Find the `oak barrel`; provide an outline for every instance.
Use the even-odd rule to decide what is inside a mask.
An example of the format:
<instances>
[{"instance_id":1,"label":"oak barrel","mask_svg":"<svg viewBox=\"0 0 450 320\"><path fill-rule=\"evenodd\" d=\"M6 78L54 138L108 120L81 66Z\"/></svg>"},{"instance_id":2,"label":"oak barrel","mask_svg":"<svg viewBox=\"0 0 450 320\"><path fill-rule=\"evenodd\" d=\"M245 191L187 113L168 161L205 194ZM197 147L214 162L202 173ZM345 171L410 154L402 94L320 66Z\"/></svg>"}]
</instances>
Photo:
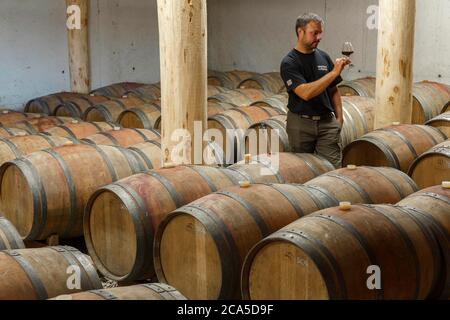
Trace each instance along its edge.
<instances>
[{"instance_id":1,"label":"oak barrel","mask_svg":"<svg viewBox=\"0 0 450 320\"><path fill-rule=\"evenodd\" d=\"M450 299L450 189L444 187L440 185L436 185L419 191L413 194L399 202L398 205L407 207L415 210L420 219L427 219L433 224L435 233L439 243L444 260L443 270L443 280L434 295L434 298Z\"/></svg>"},{"instance_id":2,"label":"oak barrel","mask_svg":"<svg viewBox=\"0 0 450 320\"><path fill-rule=\"evenodd\" d=\"M412 124L423 124L428 121L439 115L444 107L450 100L450 89L448 89L442 84L435 82L427 81L424 81L413 84L413 103Z\"/></svg>"},{"instance_id":3,"label":"oak barrel","mask_svg":"<svg viewBox=\"0 0 450 320\"><path fill-rule=\"evenodd\" d=\"M223 151L226 157L223 161L228 164L234 163L236 158L239 160L243 158L245 143L245 133L249 127L258 122L280 114L278 110L270 107L254 106L246 106L248 107L233 108L217 114L208 118L208 127L212 135L220 133L214 140ZM215 132L210 129L219 130Z\"/></svg>"},{"instance_id":4,"label":"oak barrel","mask_svg":"<svg viewBox=\"0 0 450 320\"><path fill-rule=\"evenodd\" d=\"M450 138L450 110L446 112L445 112L430 120L425 123L427 125L432 126L442 131L446 136Z\"/></svg>"},{"instance_id":5,"label":"oak barrel","mask_svg":"<svg viewBox=\"0 0 450 320\"><path fill-rule=\"evenodd\" d=\"M431 226L427 221L417 219L414 213L405 208L386 205L354 205L348 210L344 211L337 207L326 209L296 221L269 236L257 244L246 258L242 272L242 296L247 299L276 300L280 299L295 300L347 299L352 300L412 300L429 298L441 280L442 272L441 267L442 259L436 239L433 235ZM375 269L381 273L379 287L372 278Z\"/></svg>"},{"instance_id":6,"label":"oak barrel","mask_svg":"<svg viewBox=\"0 0 450 320\"><path fill-rule=\"evenodd\" d=\"M375 98L376 82L376 77L365 77L367 78L362 78L349 81L345 81L338 86L339 91L342 97L349 96L357 96Z\"/></svg>"},{"instance_id":7,"label":"oak barrel","mask_svg":"<svg viewBox=\"0 0 450 320\"><path fill-rule=\"evenodd\" d=\"M147 170L145 163L138 154L130 150L119 147L76 144L39 151L6 163L0 167L0 212L15 225L22 237L27 240L43 240L51 235L56 234L63 238L73 238L82 235L82 220L85 204L92 193L99 188L125 177Z\"/></svg>"},{"instance_id":8,"label":"oak barrel","mask_svg":"<svg viewBox=\"0 0 450 320\"><path fill-rule=\"evenodd\" d=\"M413 180L403 172L393 168L381 167L351 167L349 168L344 168L329 172L322 175L305 183L307 185L318 186L330 192L336 198L342 202L373 204L387 203L394 204L409 195L419 190Z\"/></svg>"},{"instance_id":9,"label":"oak barrel","mask_svg":"<svg viewBox=\"0 0 450 320\"><path fill-rule=\"evenodd\" d=\"M288 111L287 104L288 106L288 95L286 94L278 94L276 95L272 95L263 99L264 100L257 101L251 104L251 105L258 106L266 106L281 110L285 113L289 112Z\"/></svg>"},{"instance_id":10,"label":"oak barrel","mask_svg":"<svg viewBox=\"0 0 450 320\"><path fill-rule=\"evenodd\" d=\"M239 88L244 89L252 88L256 89L260 89L266 91L271 92L275 94L281 93L286 91L284 83L279 72L272 72L268 73L260 74L255 75L248 79L243 81L239 84Z\"/></svg>"},{"instance_id":11,"label":"oak barrel","mask_svg":"<svg viewBox=\"0 0 450 320\"><path fill-rule=\"evenodd\" d=\"M0 300L43 300L64 294L68 294L80 292L88 290L101 289L102 285L94 267L89 259L79 251L71 247L62 246L33 249L25 249L0 251L0 287ZM77 281L71 281L70 277L75 274L74 270L79 270L81 278L79 282L80 286L77 290Z\"/></svg>"},{"instance_id":12,"label":"oak barrel","mask_svg":"<svg viewBox=\"0 0 450 320\"><path fill-rule=\"evenodd\" d=\"M406 172L413 161L423 153L431 148L447 139L445 135L439 130L430 126L420 125L395 125L376 130L363 136L346 146L343 152L343 166L350 164L358 165L381 166L393 167Z\"/></svg>"},{"instance_id":13,"label":"oak barrel","mask_svg":"<svg viewBox=\"0 0 450 320\"><path fill-rule=\"evenodd\" d=\"M145 163L148 169L157 169L162 167L161 146L160 142L152 140L147 140L147 141L135 144L127 148L137 153L142 159Z\"/></svg>"},{"instance_id":14,"label":"oak barrel","mask_svg":"<svg viewBox=\"0 0 450 320\"><path fill-rule=\"evenodd\" d=\"M153 236L160 222L167 214L180 207L209 194L233 185L238 185L240 181L250 181L254 183L283 183L287 181L301 184L312 176L328 171L331 165L325 161L321 164L319 158L314 163L312 158L304 158L286 154L280 161L280 173L273 173L267 172L265 176L261 176L261 168L268 168L268 164L239 165L235 170L234 166L224 169L202 166L181 166L172 168L153 170L127 178L99 189L96 193L92 195L87 205L84 221L84 233L87 247L90 254L100 272L109 278L118 281L132 281L140 279L147 279L154 275L153 262Z\"/></svg>"},{"instance_id":15,"label":"oak barrel","mask_svg":"<svg viewBox=\"0 0 450 320\"><path fill-rule=\"evenodd\" d=\"M437 185L444 181L450 181L450 139L433 147L418 157L411 165L408 171L408 173L416 183L420 189Z\"/></svg>"},{"instance_id":16,"label":"oak barrel","mask_svg":"<svg viewBox=\"0 0 450 320\"><path fill-rule=\"evenodd\" d=\"M54 136L50 136L43 134L39 134L37 135L33 135L19 136L8 138L0 138L0 165L8 161L25 156L34 152L50 148L77 143L79 141L69 138Z\"/></svg>"},{"instance_id":17,"label":"oak barrel","mask_svg":"<svg viewBox=\"0 0 450 320\"><path fill-rule=\"evenodd\" d=\"M31 133L26 130L21 130L23 129L4 127L0 126L0 137L3 138L8 138L17 136L21 136L30 135L30 134Z\"/></svg>"},{"instance_id":18,"label":"oak barrel","mask_svg":"<svg viewBox=\"0 0 450 320\"><path fill-rule=\"evenodd\" d=\"M50 116L46 117L43 117L30 119L21 121L7 125L9 126L7 127L21 129L26 131L32 134L37 134L45 131L56 126L61 125L68 123L78 123L82 121L78 118L66 117L59 117Z\"/></svg>"},{"instance_id":19,"label":"oak barrel","mask_svg":"<svg viewBox=\"0 0 450 320\"><path fill-rule=\"evenodd\" d=\"M100 132L103 132L112 130L116 127L119 127L115 124L110 122L80 122L75 121L68 123L51 128L44 131L44 133L52 136L56 136L72 138L77 139L82 139Z\"/></svg>"},{"instance_id":20,"label":"oak barrel","mask_svg":"<svg viewBox=\"0 0 450 320\"><path fill-rule=\"evenodd\" d=\"M27 113L11 110L1 110L0 113L0 125L3 126L7 126L13 123L15 123L32 118L36 118L41 117L46 115L43 114Z\"/></svg>"},{"instance_id":21,"label":"oak barrel","mask_svg":"<svg viewBox=\"0 0 450 320\"><path fill-rule=\"evenodd\" d=\"M141 301L148 300L186 300L186 298L178 291L174 288L166 284L156 283L147 283L125 287L120 287L96 290L92 290L80 293L66 295L62 295L50 300L82 300L86 301L93 300L137 300Z\"/></svg>"},{"instance_id":22,"label":"oak barrel","mask_svg":"<svg viewBox=\"0 0 450 320\"><path fill-rule=\"evenodd\" d=\"M208 73L208 84L211 85L224 87L230 89L237 89L240 83L245 80L250 78L253 76L257 75L257 73L246 71L237 70L225 72L215 71L210 70Z\"/></svg>"},{"instance_id":23,"label":"oak barrel","mask_svg":"<svg viewBox=\"0 0 450 320\"><path fill-rule=\"evenodd\" d=\"M156 141L160 140L160 133L153 129L140 129L120 128L116 128L106 132L101 132L85 138L81 140L91 144L103 145L120 146L125 147L129 147L136 144L147 141Z\"/></svg>"},{"instance_id":24,"label":"oak barrel","mask_svg":"<svg viewBox=\"0 0 450 320\"><path fill-rule=\"evenodd\" d=\"M138 97L131 96L126 98L116 98L91 107L87 108L82 117L85 121L94 122L116 122L121 112L127 109L143 105L148 102Z\"/></svg>"},{"instance_id":25,"label":"oak barrel","mask_svg":"<svg viewBox=\"0 0 450 320\"><path fill-rule=\"evenodd\" d=\"M128 91L136 89L145 85L141 83L131 82L120 82L122 83L117 83L102 87L91 91L91 94L98 96L104 96L116 98L122 98L122 96L126 94Z\"/></svg>"},{"instance_id":26,"label":"oak barrel","mask_svg":"<svg viewBox=\"0 0 450 320\"><path fill-rule=\"evenodd\" d=\"M145 100L157 100L161 98L161 89L158 85L152 84L148 84L150 85L145 85L135 89L128 91L124 93L124 96L133 96L141 98Z\"/></svg>"},{"instance_id":27,"label":"oak barrel","mask_svg":"<svg viewBox=\"0 0 450 320\"><path fill-rule=\"evenodd\" d=\"M110 97L101 96L88 95L81 97L77 98L69 99L58 105L54 110L53 115L57 116L61 116L74 117L81 118L84 112L90 107L104 102L110 100Z\"/></svg>"},{"instance_id":28,"label":"oak barrel","mask_svg":"<svg viewBox=\"0 0 450 320\"><path fill-rule=\"evenodd\" d=\"M31 100L25 105L24 112L31 113L40 113L50 115L54 114L55 108L66 100L69 100L75 98L79 98L87 95L86 94L67 92L61 92L59 93L52 94L45 96L39 97Z\"/></svg>"},{"instance_id":29,"label":"oak barrel","mask_svg":"<svg viewBox=\"0 0 450 320\"><path fill-rule=\"evenodd\" d=\"M240 273L245 256L254 245L265 237L303 216L319 210L337 205L338 201L321 188L300 185L256 184L247 188L231 187L206 196L174 211L162 221L155 236L154 254L155 268L159 281L175 286L189 299L197 300L240 299Z\"/></svg>"},{"instance_id":30,"label":"oak barrel","mask_svg":"<svg viewBox=\"0 0 450 320\"><path fill-rule=\"evenodd\" d=\"M248 106L255 102L265 98L271 95L267 92L262 90L256 89L234 89L236 90L231 90L208 97L208 101L219 102L224 102L233 104L239 107Z\"/></svg>"},{"instance_id":31,"label":"oak barrel","mask_svg":"<svg viewBox=\"0 0 450 320\"><path fill-rule=\"evenodd\" d=\"M159 130L161 123L161 107L160 102L150 103L141 105L131 108L122 111L118 117L117 122L120 125L125 128L131 128L152 129L154 128Z\"/></svg>"},{"instance_id":32,"label":"oak barrel","mask_svg":"<svg viewBox=\"0 0 450 320\"><path fill-rule=\"evenodd\" d=\"M0 215L0 251L6 250L23 249L26 247L22 239L17 230L10 221Z\"/></svg>"}]
</instances>

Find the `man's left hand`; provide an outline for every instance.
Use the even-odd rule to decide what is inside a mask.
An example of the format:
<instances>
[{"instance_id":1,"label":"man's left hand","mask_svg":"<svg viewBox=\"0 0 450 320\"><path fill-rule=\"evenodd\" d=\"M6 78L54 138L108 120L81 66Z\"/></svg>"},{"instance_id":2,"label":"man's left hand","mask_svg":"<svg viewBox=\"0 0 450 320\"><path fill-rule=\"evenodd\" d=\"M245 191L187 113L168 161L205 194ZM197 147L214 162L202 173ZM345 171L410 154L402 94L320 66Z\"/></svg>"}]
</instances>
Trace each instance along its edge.
<instances>
[{"instance_id":1,"label":"man's left hand","mask_svg":"<svg viewBox=\"0 0 450 320\"><path fill-rule=\"evenodd\" d=\"M342 129L344 121L343 117L341 118L336 118L336 119L339 124L341 128Z\"/></svg>"}]
</instances>

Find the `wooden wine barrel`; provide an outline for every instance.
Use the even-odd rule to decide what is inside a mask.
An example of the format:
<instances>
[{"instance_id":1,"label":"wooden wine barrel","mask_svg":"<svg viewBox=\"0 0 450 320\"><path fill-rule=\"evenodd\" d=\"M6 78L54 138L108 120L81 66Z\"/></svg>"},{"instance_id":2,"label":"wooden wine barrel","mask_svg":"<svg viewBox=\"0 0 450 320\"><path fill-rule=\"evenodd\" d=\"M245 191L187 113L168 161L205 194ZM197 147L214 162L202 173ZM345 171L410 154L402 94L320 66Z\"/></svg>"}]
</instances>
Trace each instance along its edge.
<instances>
[{"instance_id":1,"label":"wooden wine barrel","mask_svg":"<svg viewBox=\"0 0 450 320\"><path fill-rule=\"evenodd\" d=\"M24 156L32 153L38 151L50 148L77 143L79 142L73 139L62 137L54 136L50 136L43 134L36 135L19 136L8 138L0 138L0 166L4 163Z\"/></svg>"},{"instance_id":2,"label":"wooden wine barrel","mask_svg":"<svg viewBox=\"0 0 450 320\"><path fill-rule=\"evenodd\" d=\"M46 130L45 129L44 133L52 136L56 136L65 137L77 139L82 139L100 132L103 132L112 130L116 127L118 127L116 124L108 122L72 122L64 125L57 126Z\"/></svg>"},{"instance_id":3,"label":"wooden wine barrel","mask_svg":"<svg viewBox=\"0 0 450 320\"><path fill-rule=\"evenodd\" d=\"M411 165L408 171L408 173L416 183L420 189L437 185L444 181L450 181L450 139L433 147L429 150L419 156Z\"/></svg>"},{"instance_id":4,"label":"wooden wine barrel","mask_svg":"<svg viewBox=\"0 0 450 320\"><path fill-rule=\"evenodd\" d=\"M239 107L249 106L253 103L269 96L270 94L262 90L257 89L253 89L238 89L226 91L227 92L217 94L208 98L208 101L217 102L224 102L233 104Z\"/></svg>"},{"instance_id":5,"label":"wooden wine barrel","mask_svg":"<svg viewBox=\"0 0 450 320\"><path fill-rule=\"evenodd\" d=\"M321 175L334 170L334 166L327 160L317 155L313 154L278 153L270 156L266 155L260 155L251 157L250 161L247 165L244 160L227 168L247 178L245 179L252 183L273 183L276 177L275 183L304 183Z\"/></svg>"},{"instance_id":6,"label":"wooden wine barrel","mask_svg":"<svg viewBox=\"0 0 450 320\"><path fill-rule=\"evenodd\" d=\"M137 97L130 96L126 98L119 98L113 99L97 105L90 107L85 111L82 117L85 121L94 122L116 122L121 112L128 109L146 104L148 102Z\"/></svg>"},{"instance_id":7,"label":"wooden wine barrel","mask_svg":"<svg viewBox=\"0 0 450 320\"><path fill-rule=\"evenodd\" d=\"M208 119L208 129L218 129L222 136L215 137L215 141L224 152L223 152L226 158L223 162L229 164L234 162L237 157L238 160L242 159L245 145L245 134L247 129L254 124L258 122L280 114L280 112L274 108L257 106L250 106L226 110L213 116ZM231 151L227 149L227 140L232 148ZM233 150L235 151L233 155Z\"/></svg>"},{"instance_id":8,"label":"wooden wine barrel","mask_svg":"<svg viewBox=\"0 0 450 320\"><path fill-rule=\"evenodd\" d=\"M145 162L147 169L158 169L162 167L161 159L161 144L157 141L150 140L136 144L135 144L127 148L137 153Z\"/></svg>"},{"instance_id":9,"label":"wooden wine barrel","mask_svg":"<svg viewBox=\"0 0 450 320\"><path fill-rule=\"evenodd\" d=\"M146 84L131 82L120 82L122 83L117 83L113 84L93 90L91 94L98 96L104 96L116 98L122 98L122 96L126 94L128 91L136 89L145 85Z\"/></svg>"},{"instance_id":10,"label":"wooden wine barrel","mask_svg":"<svg viewBox=\"0 0 450 320\"><path fill-rule=\"evenodd\" d=\"M365 78L356 79L351 81L346 81L340 84L338 87L341 96L357 96L375 98L376 82L376 77L367 77Z\"/></svg>"},{"instance_id":11,"label":"wooden wine barrel","mask_svg":"<svg viewBox=\"0 0 450 320\"><path fill-rule=\"evenodd\" d=\"M308 179L315 170L319 174L331 165L317 163L314 169L308 167L308 162L303 157L286 157L280 159L280 172L261 176L260 168L268 168L264 165L247 165L247 172L244 166L221 169L204 166L183 166L167 169L152 170L142 174L135 175L99 189L90 199L86 207L84 222L84 232L87 248L99 271L110 279L118 281L132 281L142 279L147 279L154 275L153 262L153 235L160 222L167 214L180 207L209 194L233 185L238 185L240 181L250 181L254 183L278 183L299 178L293 183L300 183ZM300 177L300 173L304 173L305 177Z\"/></svg>"},{"instance_id":12,"label":"wooden wine barrel","mask_svg":"<svg viewBox=\"0 0 450 320\"><path fill-rule=\"evenodd\" d=\"M330 192L336 198L340 201L344 202L374 204L387 203L394 204L402 199L418 190L417 186L411 178L404 173L393 168L381 167L358 167L354 168L344 168L329 172L305 183L307 185L318 186Z\"/></svg>"},{"instance_id":13,"label":"wooden wine barrel","mask_svg":"<svg viewBox=\"0 0 450 320\"><path fill-rule=\"evenodd\" d=\"M230 109L238 107L235 105L230 103L224 102L218 102L208 101L208 108L207 113L208 111L208 117L211 117L215 115Z\"/></svg>"},{"instance_id":14,"label":"wooden wine barrel","mask_svg":"<svg viewBox=\"0 0 450 320\"><path fill-rule=\"evenodd\" d=\"M28 240L43 240L51 235L56 234L63 238L72 238L82 235L82 221L84 207L90 195L99 188L122 178L147 170L145 164L137 154L133 151L118 147L79 144L59 147L36 152L29 155L4 164L0 169L0 212L15 225L22 237Z\"/></svg>"},{"instance_id":15,"label":"wooden wine barrel","mask_svg":"<svg viewBox=\"0 0 450 320\"><path fill-rule=\"evenodd\" d=\"M274 141L272 143L272 138L278 139L278 148L279 152L290 152L289 138L286 129L287 115L278 115L261 121L254 124L250 127L246 135L246 154L262 154L272 150L272 148L275 153L277 148ZM251 132L254 132L253 140L249 139L252 137ZM265 146L266 150L260 146Z\"/></svg>"},{"instance_id":16,"label":"wooden wine barrel","mask_svg":"<svg viewBox=\"0 0 450 320\"><path fill-rule=\"evenodd\" d=\"M248 188L232 187L213 193L176 210L162 221L155 236L154 254L155 268L158 278L162 282L174 285L189 299L197 300L240 299L240 273L245 256L255 244L272 233L303 216L319 210L338 205L337 200L320 188L298 185L261 185L252 185ZM192 281L192 274L196 274L196 280Z\"/></svg>"},{"instance_id":17,"label":"wooden wine barrel","mask_svg":"<svg viewBox=\"0 0 450 320\"><path fill-rule=\"evenodd\" d=\"M89 252L99 271L110 279L118 281L132 281L140 279L148 279L154 275L152 252L153 244L153 235L160 221L170 212L184 205L210 193L238 183L245 178L230 170L201 166L180 166L175 168L153 170L140 174L135 175L99 189L91 197L86 207L84 222L84 232L86 244Z\"/></svg>"},{"instance_id":18,"label":"wooden wine barrel","mask_svg":"<svg viewBox=\"0 0 450 320\"><path fill-rule=\"evenodd\" d=\"M0 216L0 251L6 250L23 249L25 248L24 242L22 240L16 228L12 225L10 221L5 218Z\"/></svg>"},{"instance_id":19,"label":"wooden wine barrel","mask_svg":"<svg viewBox=\"0 0 450 320\"><path fill-rule=\"evenodd\" d=\"M266 91L271 92L275 94L281 93L286 91L284 83L279 73L277 72L270 72L272 73L257 74L248 79L241 82L239 88L243 89L250 88L260 89Z\"/></svg>"},{"instance_id":20,"label":"wooden wine barrel","mask_svg":"<svg viewBox=\"0 0 450 320\"><path fill-rule=\"evenodd\" d=\"M441 279L440 266L442 259L436 240L428 224L424 221L417 219L404 208L385 205L353 205L349 211L343 211L336 207L323 210L296 221L269 236L257 244L248 255L245 261L242 273L242 292L245 299L275 300L279 299L294 300L320 300L324 299L357 300L402 300L427 299ZM373 266L379 267L381 289L371 289L375 281L369 278L374 274Z\"/></svg>"},{"instance_id":21,"label":"wooden wine barrel","mask_svg":"<svg viewBox=\"0 0 450 320\"><path fill-rule=\"evenodd\" d=\"M129 147L136 144L147 141L156 141L160 140L160 133L153 129L135 129L125 128L123 129L117 128L107 132L101 132L81 140L90 144L103 145L107 145L116 146Z\"/></svg>"},{"instance_id":22,"label":"wooden wine barrel","mask_svg":"<svg viewBox=\"0 0 450 320\"><path fill-rule=\"evenodd\" d=\"M413 103L412 124L423 124L428 121L439 115L444 107L450 100L450 90L446 89L443 84L429 81L424 81L413 84Z\"/></svg>"},{"instance_id":23,"label":"wooden wine barrel","mask_svg":"<svg viewBox=\"0 0 450 320\"><path fill-rule=\"evenodd\" d=\"M445 135L439 130L430 126L420 125L396 125L376 130L363 136L346 146L343 152L343 166L350 164L358 165L381 166L392 167L407 172L409 167L416 158L429 149L447 139Z\"/></svg>"},{"instance_id":24,"label":"wooden wine barrel","mask_svg":"<svg viewBox=\"0 0 450 320\"><path fill-rule=\"evenodd\" d=\"M218 94L225 93L231 90L221 86L218 86L208 85L207 90L207 96L210 97Z\"/></svg>"},{"instance_id":25,"label":"wooden wine barrel","mask_svg":"<svg viewBox=\"0 0 450 320\"><path fill-rule=\"evenodd\" d=\"M146 100L157 100L161 98L161 91L160 86L153 84L148 84L150 85L145 85L135 89L128 91L124 93L124 96L133 96Z\"/></svg>"},{"instance_id":26,"label":"wooden wine barrel","mask_svg":"<svg viewBox=\"0 0 450 320\"><path fill-rule=\"evenodd\" d=\"M81 118L83 114L88 108L104 102L110 100L110 98L103 96L87 95L82 97L78 98L69 99L58 105L54 110L53 115L57 116L61 116Z\"/></svg>"},{"instance_id":27,"label":"wooden wine barrel","mask_svg":"<svg viewBox=\"0 0 450 320\"><path fill-rule=\"evenodd\" d=\"M43 117L26 120L21 121L7 125L10 127L24 130L32 134L36 134L41 133L49 129L59 125L63 125L67 123L78 123L82 121L78 118L66 117L56 117L51 116L47 117Z\"/></svg>"},{"instance_id":28,"label":"wooden wine barrel","mask_svg":"<svg viewBox=\"0 0 450 320\"><path fill-rule=\"evenodd\" d=\"M166 284L156 283L150 283L146 284L142 284L126 287L120 287L96 290L92 290L85 292L67 295L62 295L50 300L80 300L84 301L95 300L137 300L141 301L146 300L187 300L181 293L174 288Z\"/></svg>"},{"instance_id":29,"label":"wooden wine barrel","mask_svg":"<svg viewBox=\"0 0 450 320\"><path fill-rule=\"evenodd\" d=\"M64 246L48 247L36 249L27 249L0 251L0 268L2 271L0 274L0 300L43 300L64 294L68 294L97 289L101 289L102 285L94 267L89 259L76 249ZM74 268L76 265L81 272L80 289L70 289L68 285L70 276L74 274Z\"/></svg>"},{"instance_id":30,"label":"wooden wine barrel","mask_svg":"<svg viewBox=\"0 0 450 320\"><path fill-rule=\"evenodd\" d=\"M263 100L257 101L251 104L253 106L262 106L271 107L282 111L287 114L288 110L287 106L288 104L288 95L286 94L276 94L278 95L274 95L264 98Z\"/></svg>"},{"instance_id":31,"label":"wooden wine barrel","mask_svg":"<svg viewBox=\"0 0 450 320\"><path fill-rule=\"evenodd\" d=\"M66 100L83 97L87 95L84 94L68 92L62 92L58 93L52 94L44 96L30 100L26 105L23 112L30 113L40 113L50 115L54 114L54 109Z\"/></svg>"},{"instance_id":32,"label":"wooden wine barrel","mask_svg":"<svg viewBox=\"0 0 450 320\"><path fill-rule=\"evenodd\" d=\"M25 120L33 118L36 118L46 116L42 114L40 114L26 113L13 110L1 110L0 113L0 125L3 126L7 126L13 123L16 123Z\"/></svg>"},{"instance_id":33,"label":"wooden wine barrel","mask_svg":"<svg viewBox=\"0 0 450 320\"><path fill-rule=\"evenodd\" d=\"M152 103L140 105L132 108L127 109L121 112L118 117L117 121L122 127L127 128L156 129L160 130L161 118L161 107L160 102L156 103Z\"/></svg>"},{"instance_id":34,"label":"wooden wine barrel","mask_svg":"<svg viewBox=\"0 0 450 320\"><path fill-rule=\"evenodd\" d=\"M344 121L343 127L341 131L341 142L344 147L365 134L374 130L374 123L375 99L356 96L342 97ZM278 136L280 152L286 151L290 151L289 138L286 129L286 122L287 116L281 115L256 123L250 127L251 131L253 128L256 138L251 151L247 137L246 146L246 152L252 154L265 153L265 150L260 151L260 142L263 146L267 146L268 151L273 144L272 139L272 130L279 130L278 133L274 132L274 138ZM246 135L249 136L249 131ZM267 131L261 131L265 129Z\"/></svg>"},{"instance_id":35,"label":"wooden wine barrel","mask_svg":"<svg viewBox=\"0 0 450 320\"><path fill-rule=\"evenodd\" d=\"M443 188L441 185L437 185L422 190L409 196L398 203L399 206L405 206L416 212L420 219L428 219L432 223L434 227L433 229L440 245L442 254L443 254L445 259L443 267L443 281L441 281L441 286L437 288L434 297L448 300L450 297L450 189Z\"/></svg>"},{"instance_id":36,"label":"wooden wine barrel","mask_svg":"<svg viewBox=\"0 0 450 320\"><path fill-rule=\"evenodd\" d=\"M446 136L450 138L450 110L426 122L425 124L436 128L443 132Z\"/></svg>"},{"instance_id":37,"label":"wooden wine barrel","mask_svg":"<svg viewBox=\"0 0 450 320\"><path fill-rule=\"evenodd\" d=\"M224 87L230 89L237 89L242 81L246 80L258 74L257 73L245 71L234 70L234 71L223 72L215 71L208 71L208 84L211 85Z\"/></svg>"},{"instance_id":38,"label":"wooden wine barrel","mask_svg":"<svg viewBox=\"0 0 450 320\"><path fill-rule=\"evenodd\" d=\"M4 127L0 126L0 138L8 138L18 136L23 136L28 135L31 133L26 130L21 130L23 129Z\"/></svg>"}]
</instances>

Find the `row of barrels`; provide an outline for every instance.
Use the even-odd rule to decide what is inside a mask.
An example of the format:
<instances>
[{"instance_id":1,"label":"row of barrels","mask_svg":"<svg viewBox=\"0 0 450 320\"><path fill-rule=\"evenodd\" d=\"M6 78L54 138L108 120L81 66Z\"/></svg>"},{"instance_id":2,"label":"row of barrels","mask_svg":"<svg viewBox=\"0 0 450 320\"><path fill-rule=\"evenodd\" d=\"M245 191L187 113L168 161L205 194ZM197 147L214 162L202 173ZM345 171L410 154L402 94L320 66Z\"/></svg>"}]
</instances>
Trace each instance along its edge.
<instances>
[{"instance_id":1,"label":"row of barrels","mask_svg":"<svg viewBox=\"0 0 450 320\"><path fill-rule=\"evenodd\" d=\"M423 124L432 119L440 114L450 110L450 85L429 81L422 81L413 84L412 94L413 98L412 123L415 124ZM365 78L344 82L338 86L342 96L352 96L375 97L376 78L372 77Z\"/></svg>"},{"instance_id":2,"label":"row of barrels","mask_svg":"<svg viewBox=\"0 0 450 320\"><path fill-rule=\"evenodd\" d=\"M247 255L242 268L241 288L243 297L247 299L414 299L438 298L448 299L450 291L450 266L449 262L450 248L450 190L438 185L411 195L395 205L353 205L345 210L339 207L329 208L292 222L256 244Z\"/></svg>"},{"instance_id":3,"label":"row of barrels","mask_svg":"<svg viewBox=\"0 0 450 320\"><path fill-rule=\"evenodd\" d=\"M232 186L195 200L195 196L185 188L184 179L192 180L196 175L189 176L185 168L179 166L178 182L172 175L176 169L165 169L152 176L134 176L113 185L105 187L92 197L86 209L85 224L85 236L89 251L99 270L109 278L120 281L151 277L155 271L160 281L175 286L187 297L193 299L239 298L239 275L244 258L253 245L266 236L298 218L319 210L335 206L341 201L349 201L353 203L395 203L417 191L417 187L409 177L397 169L363 167L334 171L307 182L305 186L291 185L255 184L248 188ZM416 298L424 298L431 294L431 283L425 283L424 292ZM403 298L399 292L391 291L385 298L397 296ZM113 211L112 207L121 208L114 219L110 216ZM105 253L107 246L114 248L114 255ZM117 220L124 229L120 230L112 222ZM175 211L164 213L160 208L168 208ZM185 197L191 197L186 202L195 201L176 209L185 203ZM111 222L104 223L105 216L109 216ZM193 284L192 274L198 276ZM397 287L398 283L392 283L391 289ZM183 265L178 264L180 260L185 261ZM208 188L215 184L208 182ZM151 256L153 237L153 257Z\"/></svg>"},{"instance_id":4,"label":"row of barrels","mask_svg":"<svg viewBox=\"0 0 450 320\"><path fill-rule=\"evenodd\" d=\"M122 287L104 289L102 283L90 257L72 247L60 246L26 249L22 240L14 226L6 218L0 217L0 266L2 271L0 275L0 300L42 300L52 298L52 300L187 300L184 296L174 288L165 284L151 283Z\"/></svg>"}]
</instances>

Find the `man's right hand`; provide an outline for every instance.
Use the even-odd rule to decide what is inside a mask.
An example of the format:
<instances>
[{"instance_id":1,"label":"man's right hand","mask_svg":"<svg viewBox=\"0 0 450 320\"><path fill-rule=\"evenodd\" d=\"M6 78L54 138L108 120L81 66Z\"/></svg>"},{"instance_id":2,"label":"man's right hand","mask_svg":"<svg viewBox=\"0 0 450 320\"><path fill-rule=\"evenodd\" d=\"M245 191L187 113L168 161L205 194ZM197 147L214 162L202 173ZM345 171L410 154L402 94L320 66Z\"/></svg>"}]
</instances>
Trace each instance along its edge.
<instances>
[{"instance_id":1,"label":"man's right hand","mask_svg":"<svg viewBox=\"0 0 450 320\"><path fill-rule=\"evenodd\" d=\"M346 66L350 64L351 62L351 60L347 58L339 58L337 59L336 59L333 71L336 75L336 77L340 75Z\"/></svg>"}]
</instances>

